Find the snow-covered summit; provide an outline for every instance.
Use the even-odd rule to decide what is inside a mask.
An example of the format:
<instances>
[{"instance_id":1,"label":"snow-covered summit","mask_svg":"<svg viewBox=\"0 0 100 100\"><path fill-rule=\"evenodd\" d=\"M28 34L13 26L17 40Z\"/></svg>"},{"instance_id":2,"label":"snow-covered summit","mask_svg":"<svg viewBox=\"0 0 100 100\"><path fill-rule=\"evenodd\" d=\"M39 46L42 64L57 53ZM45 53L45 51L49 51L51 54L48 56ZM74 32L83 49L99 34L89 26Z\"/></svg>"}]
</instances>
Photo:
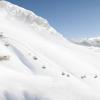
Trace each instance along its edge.
<instances>
[{"instance_id":1,"label":"snow-covered summit","mask_svg":"<svg viewBox=\"0 0 100 100\"><path fill-rule=\"evenodd\" d=\"M35 23L40 26L49 31L53 33L57 33L55 29L54 28L50 26L47 20L41 17L36 15L36 14L31 11L25 9L21 7L15 5L7 1L3 0L1 0L0 3L0 7L1 9L6 11L8 16L13 17L19 20L25 22L23 23L27 23L32 26L34 23Z\"/></svg>"}]
</instances>

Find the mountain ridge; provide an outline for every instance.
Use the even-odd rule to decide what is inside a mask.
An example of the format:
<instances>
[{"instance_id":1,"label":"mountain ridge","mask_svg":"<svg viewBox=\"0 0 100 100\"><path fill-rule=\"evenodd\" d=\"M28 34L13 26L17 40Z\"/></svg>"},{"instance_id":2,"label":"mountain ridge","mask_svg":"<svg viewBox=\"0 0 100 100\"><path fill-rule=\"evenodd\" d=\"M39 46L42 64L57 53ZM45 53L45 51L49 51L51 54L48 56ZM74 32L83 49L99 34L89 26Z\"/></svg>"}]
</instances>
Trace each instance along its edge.
<instances>
[{"instance_id":1,"label":"mountain ridge","mask_svg":"<svg viewBox=\"0 0 100 100\"><path fill-rule=\"evenodd\" d=\"M23 21L26 23L32 24L31 25L31 27L33 23L35 23L39 25L44 28L53 33L56 33L57 35L57 32L54 28L50 26L47 20L41 17L36 15L36 14L29 10L27 10L23 8L16 5L12 4L9 2L5 0L1 0L0 2L0 6L1 8L6 10L8 14L12 17L16 17L18 20Z\"/></svg>"},{"instance_id":2,"label":"mountain ridge","mask_svg":"<svg viewBox=\"0 0 100 100\"><path fill-rule=\"evenodd\" d=\"M100 47L100 37L95 37L91 38L87 38L78 40L72 40L72 42L78 44L86 46L89 46Z\"/></svg>"}]
</instances>

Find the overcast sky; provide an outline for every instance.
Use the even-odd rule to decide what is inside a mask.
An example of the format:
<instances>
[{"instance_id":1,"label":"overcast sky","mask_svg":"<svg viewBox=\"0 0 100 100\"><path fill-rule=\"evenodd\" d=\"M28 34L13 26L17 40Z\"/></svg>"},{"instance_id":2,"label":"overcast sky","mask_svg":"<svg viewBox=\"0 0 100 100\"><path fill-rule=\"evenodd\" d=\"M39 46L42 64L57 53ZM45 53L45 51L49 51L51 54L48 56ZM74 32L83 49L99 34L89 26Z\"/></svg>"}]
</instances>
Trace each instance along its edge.
<instances>
[{"instance_id":1,"label":"overcast sky","mask_svg":"<svg viewBox=\"0 0 100 100\"><path fill-rule=\"evenodd\" d=\"M47 19L52 26L66 37L71 38L89 37L93 37L100 36L100 0L6 0L8 1L16 4L21 6L25 8L33 11L38 15Z\"/></svg>"}]
</instances>

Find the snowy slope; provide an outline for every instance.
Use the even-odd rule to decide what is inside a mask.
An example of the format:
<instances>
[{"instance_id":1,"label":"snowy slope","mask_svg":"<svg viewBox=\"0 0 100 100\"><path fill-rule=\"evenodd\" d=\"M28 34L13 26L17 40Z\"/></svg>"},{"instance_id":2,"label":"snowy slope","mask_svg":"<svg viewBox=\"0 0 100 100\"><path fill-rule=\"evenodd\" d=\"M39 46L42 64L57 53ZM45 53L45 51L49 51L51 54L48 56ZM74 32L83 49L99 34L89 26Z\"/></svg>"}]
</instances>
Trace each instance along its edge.
<instances>
[{"instance_id":1,"label":"snowy slope","mask_svg":"<svg viewBox=\"0 0 100 100\"><path fill-rule=\"evenodd\" d=\"M0 1L0 60L0 100L100 100L100 94L99 96L100 88L99 89L100 81L100 65L99 61L100 57L100 54L90 50L86 47L74 44L65 39L65 38L49 25L49 23L44 19L36 15L32 12L24 9L24 8L19 7L6 1Z\"/></svg>"}]
</instances>

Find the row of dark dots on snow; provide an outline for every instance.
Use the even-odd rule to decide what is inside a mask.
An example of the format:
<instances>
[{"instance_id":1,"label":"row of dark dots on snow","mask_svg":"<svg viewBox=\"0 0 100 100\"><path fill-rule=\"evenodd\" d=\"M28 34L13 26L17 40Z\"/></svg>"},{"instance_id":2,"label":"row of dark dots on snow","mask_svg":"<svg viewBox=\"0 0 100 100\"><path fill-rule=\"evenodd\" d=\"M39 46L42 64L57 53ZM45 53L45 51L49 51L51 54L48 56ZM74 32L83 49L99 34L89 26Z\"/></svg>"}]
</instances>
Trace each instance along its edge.
<instances>
[{"instance_id":1,"label":"row of dark dots on snow","mask_svg":"<svg viewBox=\"0 0 100 100\"><path fill-rule=\"evenodd\" d=\"M62 72L61 75L63 76L67 75L65 76L70 77L70 75L65 73L66 72ZM38 60L38 59L35 55L33 58L34 60ZM42 66L43 69L46 69L46 66Z\"/></svg>"},{"instance_id":2,"label":"row of dark dots on snow","mask_svg":"<svg viewBox=\"0 0 100 100\"><path fill-rule=\"evenodd\" d=\"M61 75L64 76L70 77L70 74L66 74L65 72L62 72ZM79 78L84 79L88 78L87 77L86 75L83 75ZM97 74L92 77L94 78L98 78L98 75Z\"/></svg>"},{"instance_id":3,"label":"row of dark dots on snow","mask_svg":"<svg viewBox=\"0 0 100 100\"><path fill-rule=\"evenodd\" d=\"M84 75L80 77L82 78L80 79L83 79L88 78L86 77L88 76ZM94 78L98 78L98 75L94 75L93 79Z\"/></svg>"},{"instance_id":4,"label":"row of dark dots on snow","mask_svg":"<svg viewBox=\"0 0 100 100\"><path fill-rule=\"evenodd\" d=\"M70 74L65 74L67 73L63 72L60 74L63 76L70 77ZM79 78L84 79L88 78L87 77L86 75L83 75ZM35 56L33 56L34 61L35 60L37 60L39 59ZM43 64L42 69L46 69L46 66L44 65ZM10 44L9 43L5 43L5 46L9 46ZM98 78L98 75L94 75L94 78ZM30 54L29 53L29 55L30 55Z\"/></svg>"},{"instance_id":5,"label":"row of dark dots on snow","mask_svg":"<svg viewBox=\"0 0 100 100\"><path fill-rule=\"evenodd\" d=\"M64 76L70 77L70 74L66 74L65 72L62 72L61 75ZM87 77L86 75L83 75L79 78L84 79L88 78ZM33 56L34 61L35 60L37 60L39 59L35 56ZM9 43L5 43L5 46L9 47L7 46L11 45ZM42 69L46 69L46 66L44 65L43 64ZM94 75L93 79L94 78L98 78L98 75ZM0 36L2 39L3 35L2 33L4 32L1 32ZM30 52L29 55L31 55Z\"/></svg>"},{"instance_id":6,"label":"row of dark dots on snow","mask_svg":"<svg viewBox=\"0 0 100 100\"><path fill-rule=\"evenodd\" d=\"M61 75L63 76L70 77L72 75L68 74L64 73L66 72L62 72ZM83 75L79 78L84 79L88 77L85 75ZM35 56L33 56L34 61L35 60L37 60L39 59ZM94 78L98 78L98 75L94 75ZM42 66L43 69L46 69L46 66ZM29 55L31 55L30 52Z\"/></svg>"},{"instance_id":7,"label":"row of dark dots on snow","mask_svg":"<svg viewBox=\"0 0 100 100\"><path fill-rule=\"evenodd\" d=\"M70 75L65 73L66 72L62 72L61 75L63 76L67 75L65 76L70 77ZM38 59L35 55L33 58L34 60L38 60ZM46 66L42 66L43 69L46 69Z\"/></svg>"},{"instance_id":8,"label":"row of dark dots on snow","mask_svg":"<svg viewBox=\"0 0 100 100\"><path fill-rule=\"evenodd\" d=\"M67 74L63 72L62 71L61 75L64 76L70 77L70 74Z\"/></svg>"},{"instance_id":9,"label":"row of dark dots on snow","mask_svg":"<svg viewBox=\"0 0 100 100\"><path fill-rule=\"evenodd\" d=\"M35 60L37 60L39 59L35 56L33 56L34 61ZM46 69L46 66L44 65L43 64L42 69Z\"/></svg>"}]
</instances>

